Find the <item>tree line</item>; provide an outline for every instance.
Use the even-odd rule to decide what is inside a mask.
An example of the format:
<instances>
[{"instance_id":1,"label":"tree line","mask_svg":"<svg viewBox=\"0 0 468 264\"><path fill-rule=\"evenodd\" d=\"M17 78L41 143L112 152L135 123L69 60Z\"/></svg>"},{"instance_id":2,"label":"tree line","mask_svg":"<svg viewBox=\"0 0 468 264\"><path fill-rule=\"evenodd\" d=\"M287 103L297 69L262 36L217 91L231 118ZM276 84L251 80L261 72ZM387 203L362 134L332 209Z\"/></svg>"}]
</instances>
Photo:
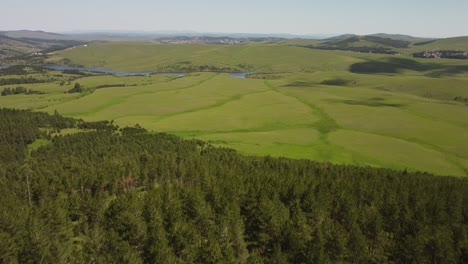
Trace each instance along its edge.
<instances>
[{"instance_id":1,"label":"tree line","mask_svg":"<svg viewBox=\"0 0 468 264\"><path fill-rule=\"evenodd\" d=\"M38 262L75 263L468 263L468 180L464 178L434 176L429 174L354 166L341 166L304 160L280 158L243 156L230 149L214 147L199 140L184 140L173 135L149 133L139 126L120 128L107 121L90 123L60 116L21 110L0 109L0 231L0 263L34 263ZM63 136L50 133L61 129L82 127L84 132ZM29 153L27 146L38 139L47 139L50 143Z\"/></svg>"},{"instance_id":2,"label":"tree line","mask_svg":"<svg viewBox=\"0 0 468 264\"><path fill-rule=\"evenodd\" d=\"M30 76L31 77L25 78L27 77L15 78L0 78L0 86L7 85L27 84L39 83L43 83L48 82L45 80L34 78Z\"/></svg>"},{"instance_id":3,"label":"tree line","mask_svg":"<svg viewBox=\"0 0 468 264\"><path fill-rule=\"evenodd\" d=\"M18 94L24 94L28 95L33 94L44 94L43 92L30 89L29 90L21 86L14 88L10 88L8 87L3 89L1 93L1 96L15 95Z\"/></svg>"}]
</instances>

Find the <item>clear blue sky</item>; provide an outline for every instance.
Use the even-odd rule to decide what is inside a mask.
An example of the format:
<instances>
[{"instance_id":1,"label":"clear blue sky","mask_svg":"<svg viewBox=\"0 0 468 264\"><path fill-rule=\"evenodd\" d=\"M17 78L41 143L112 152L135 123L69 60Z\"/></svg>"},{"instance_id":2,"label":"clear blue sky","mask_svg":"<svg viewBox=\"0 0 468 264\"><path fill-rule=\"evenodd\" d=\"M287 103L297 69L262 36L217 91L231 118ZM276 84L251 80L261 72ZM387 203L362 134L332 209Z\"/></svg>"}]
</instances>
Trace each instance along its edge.
<instances>
[{"instance_id":1,"label":"clear blue sky","mask_svg":"<svg viewBox=\"0 0 468 264\"><path fill-rule=\"evenodd\" d=\"M468 0L296 0L170 0L164 1L154 0L0 0L1 11L0 18L0 30L9 30L26 29L59 32L78 30L90 31L95 30L156 31L165 30L190 30L202 32L316 34L321 33L332 34L347 33L366 34L383 32L409 34L419 36L442 37L468 35Z\"/></svg>"}]
</instances>

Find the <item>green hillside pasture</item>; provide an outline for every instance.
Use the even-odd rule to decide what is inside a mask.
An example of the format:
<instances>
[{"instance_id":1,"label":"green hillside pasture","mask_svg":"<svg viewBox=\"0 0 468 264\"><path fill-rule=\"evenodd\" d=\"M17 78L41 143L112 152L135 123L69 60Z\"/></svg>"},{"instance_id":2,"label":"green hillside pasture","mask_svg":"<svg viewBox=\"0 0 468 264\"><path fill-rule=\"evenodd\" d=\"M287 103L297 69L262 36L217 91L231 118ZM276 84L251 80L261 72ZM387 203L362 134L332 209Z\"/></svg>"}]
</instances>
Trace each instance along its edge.
<instances>
[{"instance_id":1,"label":"green hillside pasture","mask_svg":"<svg viewBox=\"0 0 468 264\"><path fill-rule=\"evenodd\" d=\"M152 131L174 133L187 138L197 138L209 141L216 145L235 148L244 154L281 156L328 161L341 164L367 165L414 170L426 170L437 174L468 175L468 119L465 105L449 100L442 101L415 95L423 93L433 79L435 84L431 89L443 88L443 81L419 75L404 75L396 76L356 74L343 71L292 74L281 74L284 78L279 80L237 79L224 74L196 73L183 78L174 78L169 76L131 77L93 76L77 80L86 87L123 83L134 86L101 88L88 95L58 93L41 95L19 95L0 97L0 105L7 107L42 109L51 113L56 110L63 114L91 120L115 120L118 125L132 125L139 124ZM348 80L340 85L324 85L322 81L335 79ZM460 77L451 81L462 86L464 79ZM446 92L457 93L463 90L449 87ZM404 84L405 89L391 89L400 83Z\"/></svg>"},{"instance_id":2,"label":"green hillside pasture","mask_svg":"<svg viewBox=\"0 0 468 264\"><path fill-rule=\"evenodd\" d=\"M374 158L363 155L358 151L347 149L337 144L331 144L322 140L320 132L316 129L312 127L310 128L293 128L289 129L251 132L247 131L235 132L220 132L212 134L194 133L175 133L181 136L205 140L219 146L227 147L236 149L242 153L252 155L267 155L277 157L287 157L299 159L309 159L340 164L352 164L366 166L382 166L382 162ZM400 165L395 167L402 168Z\"/></svg>"},{"instance_id":3,"label":"green hillside pasture","mask_svg":"<svg viewBox=\"0 0 468 264\"><path fill-rule=\"evenodd\" d=\"M0 97L0 106L41 109L51 113L57 110L62 114L91 120L114 120L119 125L140 125L154 132L169 132L188 138L197 138L209 141L216 145L235 148L244 154L281 156L328 161L341 164L367 165L400 169L419 170L448 175L468 175L468 113L466 104L454 100L455 97L468 98L468 74L464 69L466 62L451 60L414 60L409 57L315 50L277 45L250 45L228 46L204 45L167 45L113 43L73 49L58 54L70 56L80 64L135 71L158 69L189 61L193 65L211 64L221 67L250 67L259 71L274 72L273 76L264 73L256 76L260 79L235 79L226 74L206 73L194 73L182 78L170 76L141 76L135 77L93 76L75 80L91 91L100 86L107 86L90 94L63 94L73 83L60 87L56 81L51 84L38 84L36 88L51 93L44 95L19 95ZM367 63L368 70L376 61L380 71L369 73L348 71L352 65ZM96 65L101 57L107 61L102 65ZM454 71L454 66L462 71ZM126 87L108 87L113 85Z\"/></svg>"},{"instance_id":4,"label":"green hillside pasture","mask_svg":"<svg viewBox=\"0 0 468 264\"><path fill-rule=\"evenodd\" d=\"M18 84L0 86L0 91L8 87L13 88L20 86L30 90L41 92L45 94L18 95L0 96L0 106L5 107L12 107L24 109L39 109L52 108L57 105L83 97L86 94L70 94L66 93L78 82L86 89L94 89L101 85L124 84L129 86L138 85L147 85L172 80L176 77L164 75L156 75L144 77L124 77L108 75L99 75L87 77L83 77L78 75L65 74L55 71L47 71L43 73L37 73L25 75L11 75L1 76L1 78L9 79L16 78L18 79L31 77L40 80L48 81L45 83ZM60 82L64 82L63 86Z\"/></svg>"},{"instance_id":5,"label":"green hillside pasture","mask_svg":"<svg viewBox=\"0 0 468 264\"><path fill-rule=\"evenodd\" d=\"M307 107L295 100L270 91L246 95L240 98L212 108L171 116L160 121L154 126L155 130L171 132L182 131L199 131L203 132L210 131L260 130L267 130L295 126L306 126L318 120L312 111Z\"/></svg>"},{"instance_id":6,"label":"green hillside pasture","mask_svg":"<svg viewBox=\"0 0 468 264\"><path fill-rule=\"evenodd\" d=\"M455 37L457 38L452 38L442 39L431 42L427 42L427 44L423 45L414 45L410 48L412 53L424 51L441 50L457 50L468 51L468 37Z\"/></svg>"},{"instance_id":7,"label":"green hillside pasture","mask_svg":"<svg viewBox=\"0 0 468 264\"><path fill-rule=\"evenodd\" d=\"M94 120L98 120L95 114L113 105L123 104L129 97L140 94L146 95L161 91L181 89L195 85L209 78L209 75L204 75L194 76L189 78L169 79L161 75L160 77L162 82L144 86L139 86L121 87L97 89L91 94L73 101L68 102L58 106L50 107L44 110L51 112L57 110L61 113L71 116L79 116ZM102 120L107 120L115 118L115 112L112 116L102 116ZM87 84L92 83L92 86L96 86L99 82L93 80ZM146 107L143 105L139 105L139 107ZM142 79L147 77L138 77ZM132 108L128 108L127 110L132 110Z\"/></svg>"},{"instance_id":8,"label":"green hillside pasture","mask_svg":"<svg viewBox=\"0 0 468 264\"><path fill-rule=\"evenodd\" d=\"M94 76L89 77L81 78L75 81L80 83L85 89L109 88L113 85L118 87L123 85L128 86L143 86L150 85L163 82L167 82L179 78L175 76L165 75L159 75L137 76L126 76L104 75Z\"/></svg>"},{"instance_id":9,"label":"green hillside pasture","mask_svg":"<svg viewBox=\"0 0 468 264\"><path fill-rule=\"evenodd\" d=\"M373 158L380 161L380 166L392 168L399 168L404 167L411 171L424 169L426 171L430 171L442 175L449 175L453 174L460 175L467 174L464 168L456 159L452 159L445 154L419 144L396 138L361 132L344 130L340 130L331 133L329 138L332 143L362 154L362 155Z\"/></svg>"},{"instance_id":10,"label":"green hillside pasture","mask_svg":"<svg viewBox=\"0 0 468 264\"><path fill-rule=\"evenodd\" d=\"M328 82L332 83L336 80L341 80L347 83L334 86L351 87L349 88L358 87L370 88L381 91L385 94L392 92L405 93L425 98L445 100L447 104L456 97L461 97L468 98L468 89L466 89L468 82L468 76L460 75L451 76L450 78L433 78L417 72L409 72L389 75L385 74L356 74L344 71L320 72L304 74L299 73L286 76L279 82L286 87L299 87L322 86Z\"/></svg>"},{"instance_id":11,"label":"green hillside pasture","mask_svg":"<svg viewBox=\"0 0 468 264\"><path fill-rule=\"evenodd\" d=\"M62 94L73 88L74 83L72 82L69 84L60 85L59 82L50 82L46 83L42 83L22 84L8 85L0 86L0 90L4 90L3 89L8 87L13 88L18 87L20 86L25 88L28 90L38 91L43 93L52 94Z\"/></svg>"},{"instance_id":12,"label":"green hillside pasture","mask_svg":"<svg viewBox=\"0 0 468 264\"><path fill-rule=\"evenodd\" d=\"M432 153L439 152L438 157L443 156L452 165L451 169L453 174L461 175L466 174L468 162L468 145L467 134L468 128L467 123L468 115L466 111L466 106L459 104L454 104L397 93L369 88L355 87L321 86L301 87L284 86L279 88L286 93L299 98L323 110L331 119L335 121L339 129L343 129L368 133L394 140L404 140L413 144L418 144L421 148L428 149ZM371 146L374 151L379 152L398 153L393 149L387 150L377 144ZM421 162L428 160L427 155L413 155L412 159L421 159ZM345 147L344 141L331 140L330 143ZM378 155L368 155L368 157L378 157ZM446 173L449 167L444 166ZM356 151L356 147L348 149ZM359 152L365 154L365 150Z\"/></svg>"},{"instance_id":13,"label":"green hillside pasture","mask_svg":"<svg viewBox=\"0 0 468 264\"><path fill-rule=\"evenodd\" d=\"M69 74L63 73L59 71L49 71L45 70L44 72L27 74L25 75L4 75L0 76L0 79L27 79L31 78L44 82L34 83L15 84L7 85L0 85L0 91L7 87L12 88L16 87L21 86L29 90L29 89L49 94L58 94L66 92L72 88L73 88L75 82L81 82L77 80L81 80L83 76L73 74ZM105 80L105 78L101 75L94 77L101 80Z\"/></svg>"},{"instance_id":14,"label":"green hillside pasture","mask_svg":"<svg viewBox=\"0 0 468 264\"><path fill-rule=\"evenodd\" d=\"M237 149L246 154L257 155L284 156L287 152L289 157L301 159L315 157L319 158L318 151L311 146L318 143L320 135L318 131L312 128L293 128L291 129L251 132L229 132L209 134L201 134L195 137L197 138L218 145ZM178 133L182 136L190 137L190 133Z\"/></svg>"},{"instance_id":15,"label":"green hillside pasture","mask_svg":"<svg viewBox=\"0 0 468 264\"><path fill-rule=\"evenodd\" d=\"M62 104L74 100L82 96L79 94L65 94L43 94L23 95L25 94L6 96L0 96L0 107L16 108L21 109L42 109Z\"/></svg>"},{"instance_id":16,"label":"green hillside pasture","mask_svg":"<svg viewBox=\"0 0 468 264\"><path fill-rule=\"evenodd\" d=\"M189 77L176 79L166 82L145 86L109 88L96 90L93 94L59 106L47 109L50 112L57 110L68 115L77 116L82 116L94 120L111 119L120 120L120 118L131 120L132 125L139 122L138 118L147 117L153 121L166 115L170 115L181 112L193 111L196 109L204 108L224 103L226 101L233 100L244 94L258 92L266 89L260 85L256 85L261 81L253 82L241 79L236 79L223 75L217 75L208 73L194 75Z\"/></svg>"},{"instance_id":17,"label":"green hillside pasture","mask_svg":"<svg viewBox=\"0 0 468 264\"><path fill-rule=\"evenodd\" d=\"M208 65L220 68L229 68L240 71L275 72L290 72L324 70L345 70L352 64L361 60L330 51L315 50L276 44L266 45L173 45L147 44L141 43L106 43L77 48L56 53L48 61L58 63L65 58L70 59L72 64L77 64L89 67L100 67L128 71L153 71L180 70L184 67Z\"/></svg>"}]
</instances>

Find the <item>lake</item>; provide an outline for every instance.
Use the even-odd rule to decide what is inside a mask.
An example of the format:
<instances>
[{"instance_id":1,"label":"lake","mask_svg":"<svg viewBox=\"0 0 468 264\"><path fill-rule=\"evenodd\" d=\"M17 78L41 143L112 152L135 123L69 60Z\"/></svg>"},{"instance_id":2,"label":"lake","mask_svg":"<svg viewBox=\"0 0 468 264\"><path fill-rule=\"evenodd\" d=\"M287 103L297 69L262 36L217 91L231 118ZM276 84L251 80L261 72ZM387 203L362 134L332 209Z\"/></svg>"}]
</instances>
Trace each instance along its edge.
<instances>
[{"instance_id":1,"label":"lake","mask_svg":"<svg viewBox=\"0 0 468 264\"><path fill-rule=\"evenodd\" d=\"M102 73L115 75L120 76L137 76L158 75L172 75L180 77L184 77L187 73L181 72L141 72L119 71L95 67L93 68L82 67L74 66L50 65L43 65L39 67L45 68L51 70L61 71L70 70L75 70L87 72ZM231 77L236 78L247 78L248 75L255 74L255 72L232 72L228 73ZM5 69L11 66L0 66L0 69Z\"/></svg>"},{"instance_id":2,"label":"lake","mask_svg":"<svg viewBox=\"0 0 468 264\"><path fill-rule=\"evenodd\" d=\"M89 72L102 73L115 75L120 76L142 76L159 74L163 75L174 75L180 77L186 76L185 75L185 73L179 72L140 72L118 71L114 70L99 68L91 68L72 66L50 65L45 65L41 67L43 67L47 69L60 71L69 70L75 70Z\"/></svg>"},{"instance_id":3,"label":"lake","mask_svg":"<svg viewBox=\"0 0 468 264\"><path fill-rule=\"evenodd\" d=\"M237 73L229 73L230 76L236 78L247 78L248 74L249 75L255 74L255 72L239 72Z\"/></svg>"}]
</instances>

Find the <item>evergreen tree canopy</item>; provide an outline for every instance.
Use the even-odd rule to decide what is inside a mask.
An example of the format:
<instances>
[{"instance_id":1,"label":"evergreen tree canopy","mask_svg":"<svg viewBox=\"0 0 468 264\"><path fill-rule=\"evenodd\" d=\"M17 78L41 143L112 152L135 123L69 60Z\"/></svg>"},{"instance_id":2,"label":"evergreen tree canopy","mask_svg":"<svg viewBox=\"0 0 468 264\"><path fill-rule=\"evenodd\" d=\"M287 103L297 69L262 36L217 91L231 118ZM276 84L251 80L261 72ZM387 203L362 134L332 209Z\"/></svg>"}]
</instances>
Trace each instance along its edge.
<instances>
[{"instance_id":1,"label":"evergreen tree canopy","mask_svg":"<svg viewBox=\"0 0 468 264\"><path fill-rule=\"evenodd\" d=\"M468 180L464 178L445 177L366 167L341 166L304 160L243 156L230 149L218 148L197 140L184 140L168 134L152 134L139 127L119 129L110 122L89 123L56 115L0 108L0 262L5 263L301 263L468 263ZM51 131L77 127L91 129L86 132L63 136L52 136ZM39 139L48 139L50 143L29 153L28 145Z\"/></svg>"}]
</instances>

